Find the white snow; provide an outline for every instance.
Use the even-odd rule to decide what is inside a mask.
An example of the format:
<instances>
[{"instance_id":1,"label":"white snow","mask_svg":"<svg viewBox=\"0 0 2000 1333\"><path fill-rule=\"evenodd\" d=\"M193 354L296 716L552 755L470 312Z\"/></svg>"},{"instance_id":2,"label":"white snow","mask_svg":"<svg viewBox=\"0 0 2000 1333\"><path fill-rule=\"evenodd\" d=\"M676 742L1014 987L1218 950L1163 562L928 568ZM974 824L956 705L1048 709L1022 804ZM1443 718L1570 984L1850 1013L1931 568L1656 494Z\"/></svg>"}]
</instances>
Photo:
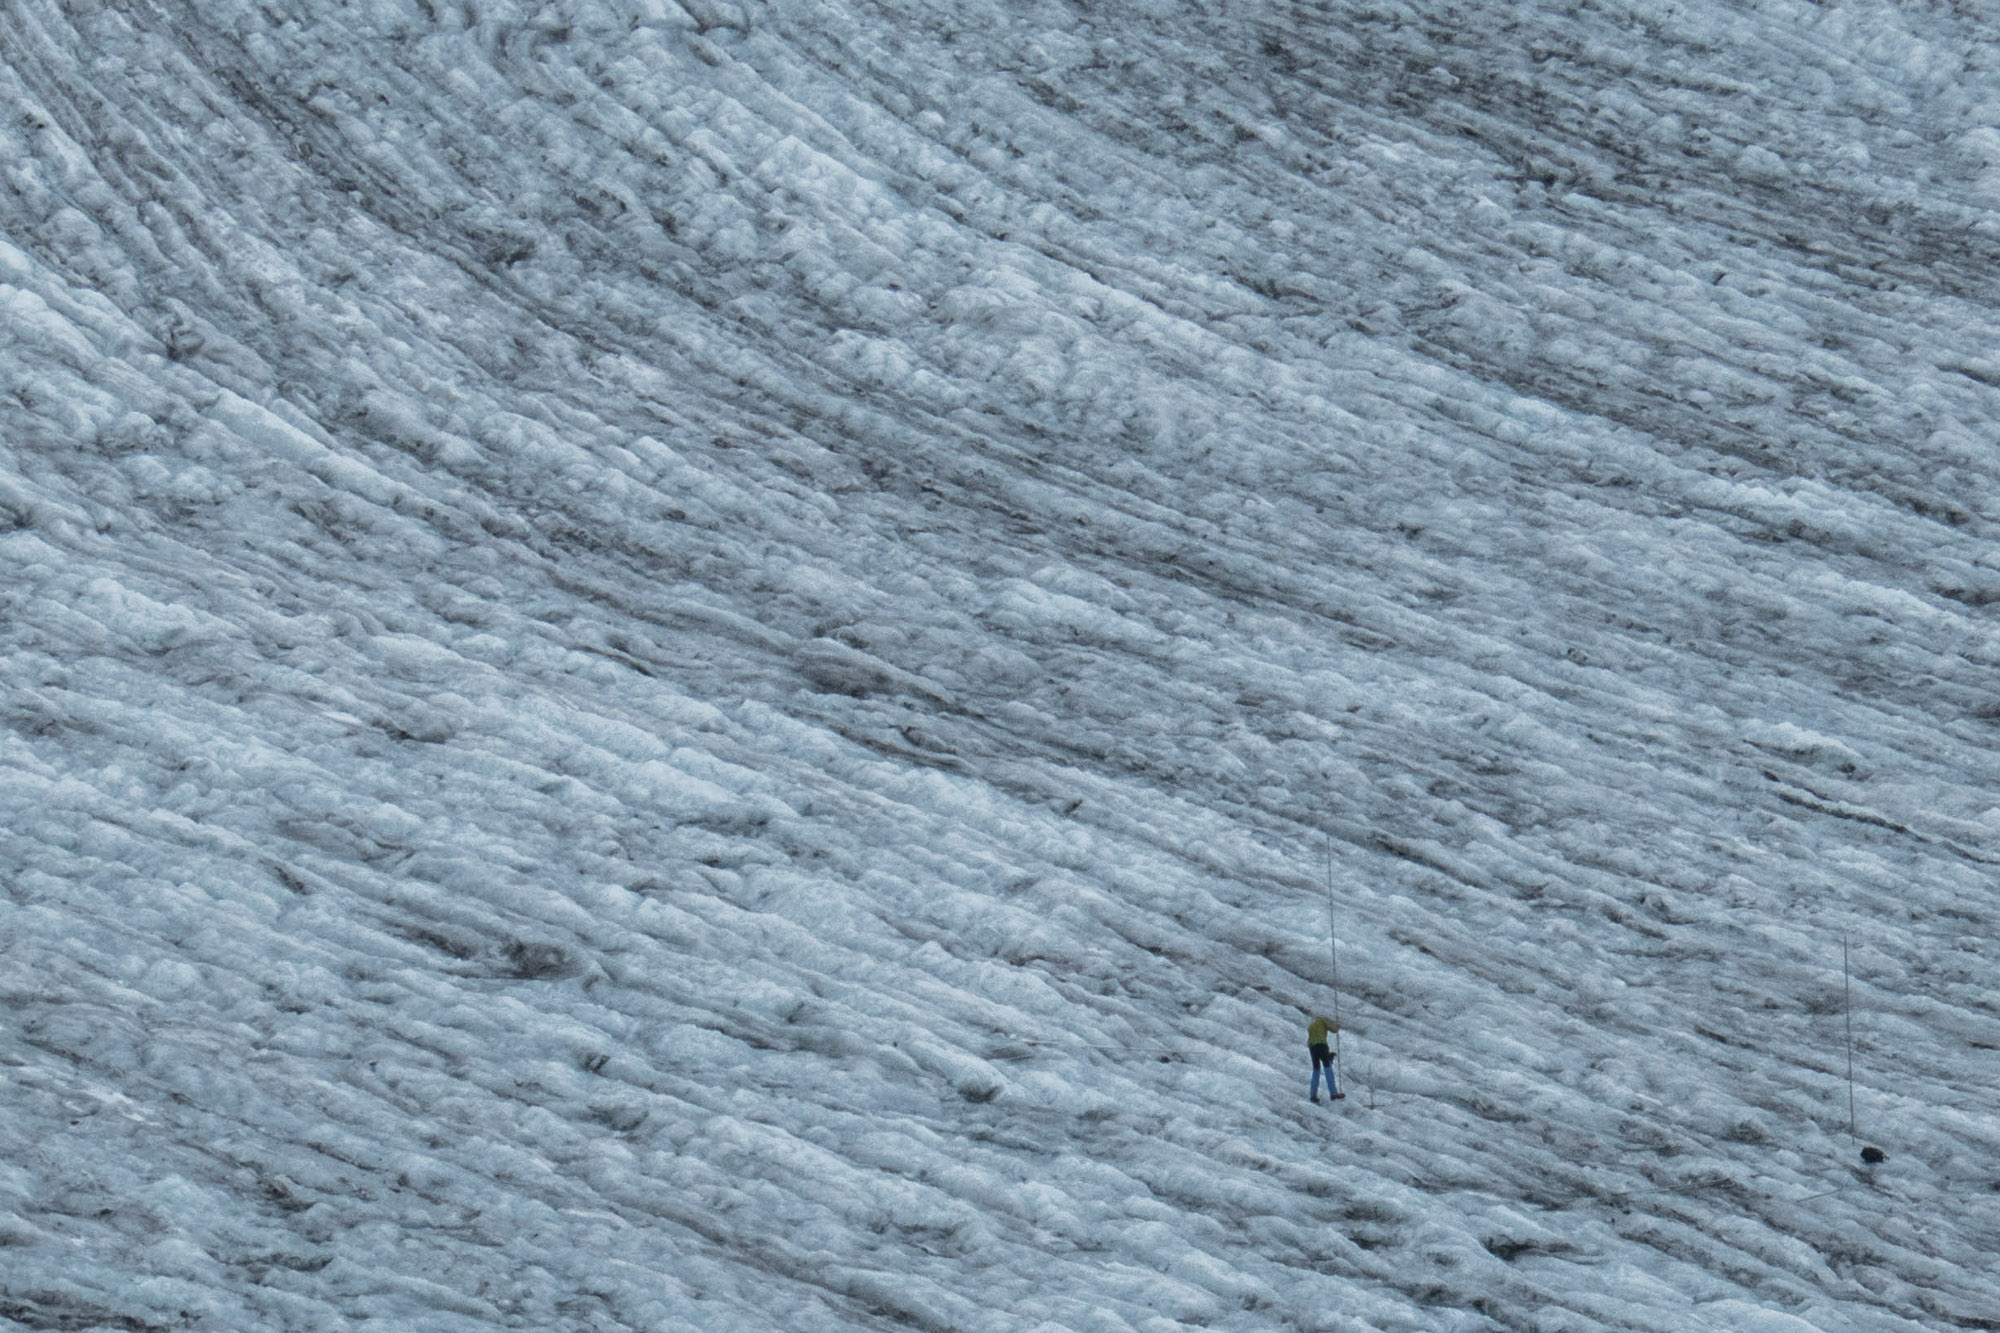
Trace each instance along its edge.
<instances>
[{"instance_id":1,"label":"white snow","mask_svg":"<svg viewBox=\"0 0 2000 1333\"><path fill-rule=\"evenodd\" d=\"M447 2L103 7L23 0L0 46L0 1326L33 1329L1241 1329L1866 1330L2000 1327L2000 1021L1993 968L2000 837L2000 381L1993 313L2000 300L2000 44L1978 6L1436 4ZM1304 1022L1339 1003L1347 1100L1307 1103Z\"/></svg>"}]
</instances>

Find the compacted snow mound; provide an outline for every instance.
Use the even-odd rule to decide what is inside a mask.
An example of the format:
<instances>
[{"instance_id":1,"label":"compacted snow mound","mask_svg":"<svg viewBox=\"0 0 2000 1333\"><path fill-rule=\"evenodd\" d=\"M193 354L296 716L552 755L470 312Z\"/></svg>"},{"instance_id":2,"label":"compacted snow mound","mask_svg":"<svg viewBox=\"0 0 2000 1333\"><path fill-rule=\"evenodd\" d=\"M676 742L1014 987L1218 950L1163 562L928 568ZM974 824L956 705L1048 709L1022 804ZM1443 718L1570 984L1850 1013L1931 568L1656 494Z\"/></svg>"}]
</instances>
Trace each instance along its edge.
<instances>
[{"instance_id":1,"label":"compacted snow mound","mask_svg":"<svg viewBox=\"0 0 2000 1333\"><path fill-rule=\"evenodd\" d=\"M0 1325L30 1329L1168 1329L1872 1330L2000 1327L1995 878L2000 871L2000 360L2000 65L1977 5L1374 5L290 2L103 6L20 0L0 49ZM1338 1006L1348 1098L1307 1103L1304 1022Z\"/></svg>"}]
</instances>

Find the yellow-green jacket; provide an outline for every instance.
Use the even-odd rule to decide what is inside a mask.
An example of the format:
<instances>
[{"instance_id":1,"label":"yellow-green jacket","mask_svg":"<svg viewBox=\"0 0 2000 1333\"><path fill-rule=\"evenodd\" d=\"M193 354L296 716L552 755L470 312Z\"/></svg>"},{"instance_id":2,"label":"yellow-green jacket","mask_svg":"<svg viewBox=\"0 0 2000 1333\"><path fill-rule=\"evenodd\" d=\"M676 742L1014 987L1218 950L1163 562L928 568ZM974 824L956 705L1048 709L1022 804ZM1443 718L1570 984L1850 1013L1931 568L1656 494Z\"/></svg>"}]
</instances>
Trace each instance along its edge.
<instances>
[{"instance_id":1,"label":"yellow-green jacket","mask_svg":"<svg viewBox=\"0 0 2000 1333\"><path fill-rule=\"evenodd\" d=\"M1309 1024L1308 1037L1310 1046L1327 1044L1329 1032L1339 1031L1339 1027L1323 1016L1315 1016Z\"/></svg>"}]
</instances>

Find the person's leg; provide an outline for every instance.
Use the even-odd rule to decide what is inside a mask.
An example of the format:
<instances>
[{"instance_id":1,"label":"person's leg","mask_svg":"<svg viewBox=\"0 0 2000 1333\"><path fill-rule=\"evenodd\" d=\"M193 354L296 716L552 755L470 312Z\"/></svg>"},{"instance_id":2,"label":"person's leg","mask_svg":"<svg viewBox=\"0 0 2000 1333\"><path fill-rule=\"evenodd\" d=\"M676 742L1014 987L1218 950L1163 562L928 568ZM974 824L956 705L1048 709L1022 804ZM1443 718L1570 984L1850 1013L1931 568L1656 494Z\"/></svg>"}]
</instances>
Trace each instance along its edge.
<instances>
[{"instance_id":1,"label":"person's leg","mask_svg":"<svg viewBox=\"0 0 2000 1333\"><path fill-rule=\"evenodd\" d=\"M1340 1090L1337 1078L1337 1064L1328 1047L1324 1045L1314 1045L1311 1050L1314 1066L1314 1080L1315 1096L1321 1069L1324 1069L1329 1096L1334 1099L1341 1099L1345 1096Z\"/></svg>"}]
</instances>

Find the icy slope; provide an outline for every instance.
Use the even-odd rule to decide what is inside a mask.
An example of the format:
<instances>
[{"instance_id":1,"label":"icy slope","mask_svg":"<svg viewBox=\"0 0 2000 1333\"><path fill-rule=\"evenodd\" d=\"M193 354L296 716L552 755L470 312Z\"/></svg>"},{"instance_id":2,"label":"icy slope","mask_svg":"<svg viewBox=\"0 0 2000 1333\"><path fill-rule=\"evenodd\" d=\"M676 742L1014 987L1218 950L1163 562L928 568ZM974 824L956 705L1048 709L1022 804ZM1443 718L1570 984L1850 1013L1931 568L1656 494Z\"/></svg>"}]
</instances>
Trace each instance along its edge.
<instances>
[{"instance_id":1,"label":"icy slope","mask_svg":"<svg viewBox=\"0 0 2000 1333\"><path fill-rule=\"evenodd\" d=\"M1331 1328L1860 1330L2000 1327L1995 941L2000 359L2000 33L1979 5L1398 6L277 3L14 4L0 10L0 1255L0 1324L34 1329ZM1352 1096L1336 1110L1305 1103L1304 1016L1329 1006L1324 847L1332 842ZM1858 1120L1889 1161L1865 1169L1849 1136L1841 938L1851 936Z\"/></svg>"}]
</instances>

